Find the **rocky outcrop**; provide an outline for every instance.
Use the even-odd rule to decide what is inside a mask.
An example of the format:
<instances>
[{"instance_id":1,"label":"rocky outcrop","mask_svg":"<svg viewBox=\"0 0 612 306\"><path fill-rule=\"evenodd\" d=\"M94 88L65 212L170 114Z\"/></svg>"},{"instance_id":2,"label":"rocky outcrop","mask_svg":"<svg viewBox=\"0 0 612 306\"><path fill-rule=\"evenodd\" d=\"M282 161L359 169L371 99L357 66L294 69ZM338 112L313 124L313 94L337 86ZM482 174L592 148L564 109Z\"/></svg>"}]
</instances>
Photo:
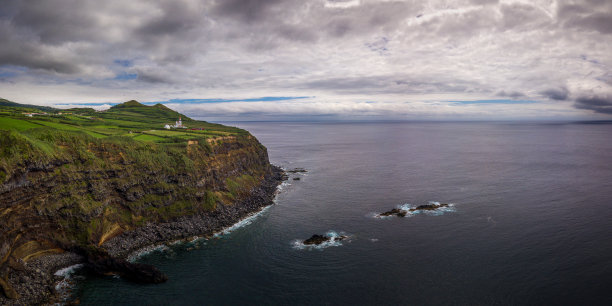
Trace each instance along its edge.
<instances>
[{"instance_id":1,"label":"rocky outcrop","mask_svg":"<svg viewBox=\"0 0 612 306\"><path fill-rule=\"evenodd\" d=\"M420 205L415 208L410 209L409 211L426 210L435 210L442 207L448 207L449 205L450 204L443 203L441 204L430 204Z\"/></svg>"},{"instance_id":2,"label":"rocky outcrop","mask_svg":"<svg viewBox=\"0 0 612 306\"><path fill-rule=\"evenodd\" d=\"M132 263L124 259L111 256L107 252L99 250L93 250L95 251L85 252L86 264L85 266L91 271L100 275L107 275L111 274L118 275L124 278L135 282L144 283L159 283L164 282L169 278L154 266L148 264Z\"/></svg>"},{"instance_id":3,"label":"rocky outcrop","mask_svg":"<svg viewBox=\"0 0 612 306\"><path fill-rule=\"evenodd\" d=\"M399 208L395 208L381 214L378 216L384 216L382 217L395 215L399 217L405 217L407 213L407 211L398 209Z\"/></svg>"},{"instance_id":4,"label":"rocky outcrop","mask_svg":"<svg viewBox=\"0 0 612 306\"><path fill-rule=\"evenodd\" d=\"M388 211L382 213L377 216L379 217L396 216L400 217L404 217L406 216L408 212L421 211L429 211L436 210L443 207L447 207L450 205L446 203L439 204L431 203L429 204L420 205L415 208L411 208L407 210L400 209L398 208L394 208Z\"/></svg>"},{"instance_id":5,"label":"rocky outcrop","mask_svg":"<svg viewBox=\"0 0 612 306\"><path fill-rule=\"evenodd\" d=\"M344 235L336 236L330 236L314 234L314 235L307 239L303 241L304 246L305 245L317 245L330 241L340 241L345 239L349 237Z\"/></svg>"}]
</instances>

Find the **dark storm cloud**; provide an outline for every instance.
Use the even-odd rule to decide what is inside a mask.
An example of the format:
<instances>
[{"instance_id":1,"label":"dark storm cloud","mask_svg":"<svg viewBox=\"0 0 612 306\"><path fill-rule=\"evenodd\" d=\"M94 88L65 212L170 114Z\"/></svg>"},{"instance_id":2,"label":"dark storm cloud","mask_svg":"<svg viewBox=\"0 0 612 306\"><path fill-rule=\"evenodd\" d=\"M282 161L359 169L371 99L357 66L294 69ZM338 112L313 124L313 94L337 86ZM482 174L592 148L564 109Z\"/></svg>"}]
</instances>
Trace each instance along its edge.
<instances>
[{"instance_id":1,"label":"dark storm cloud","mask_svg":"<svg viewBox=\"0 0 612 306\"><path fill-rule=\"evenodd\" d=\"M612 34L612 1L587 1L585 2L573 2L560 4L557 13L560 20L566 27L574 27L587 30L593 30L605 34Z\"/></svg>"},{"instance_id":2,"label":"dark storm cloud","mask_svg":"<svg viewBox=\"0 0 612 306\"><path fill-rule=\"evenodd\" d=\"M564 87L560 87L562 88L552 88L541 92L541 94L549 98L549 99L556 100L560 101L567 100L569 95L569 91Z\"/></svg>"},{"instance_id":3,"label":"dark storm cloud","mask_svg":"<svg viewBox=\"0 0 612 306\"><path fill-rule=\"evenodd\" d=\"M49 72L71 74L79 71L78 65L76 65L67 58L52 55L38 44L27 40L22 40L20 36L16 35L14 29L5 21L0 21L0 35L3 39L0 49L0 66L7 65L20 66L40 70L45 70Z\"/></svg>"},{"instance_id":4,"label":"dark storm cloud","mask_svg":"<svg viewBox=\"0 0 612 306\"><path fill-rule=\"evenodd\" d=\"M612 114L612 95L608 94L608 95L593 96L589 96L581 97L577 98L575 102L576 102L575 106L580 109L585 109L594 111L598 113L608 114Z\"/></svg>"},{"instance_id":5,"label":"dark storm cloud","mask_svg":"<svg viewBox=\"0 0 612 306\"><path fill-rule=\"evenodd\" d=\"M137 75L137 79L140 81L148 83L172 83L172 80L166 75L159 73L143 70L136 70Z\"/></svg>"},{"instance_id":6,"label":"dark storm cloud","mask_svg":"<svg viewBox=\"0 0 612 306\"><path fill-rule=\"evenodd\" d=\"M17 12L11 21L17 27L28 29L37 35L42 43L59 44L68 41L75 41L96 39L97 35L91 29L96 26L94 16L92 16L86 1L76 0L30 0L26 1L19 1L17 7Z\"/></svg>"}]
</instances>

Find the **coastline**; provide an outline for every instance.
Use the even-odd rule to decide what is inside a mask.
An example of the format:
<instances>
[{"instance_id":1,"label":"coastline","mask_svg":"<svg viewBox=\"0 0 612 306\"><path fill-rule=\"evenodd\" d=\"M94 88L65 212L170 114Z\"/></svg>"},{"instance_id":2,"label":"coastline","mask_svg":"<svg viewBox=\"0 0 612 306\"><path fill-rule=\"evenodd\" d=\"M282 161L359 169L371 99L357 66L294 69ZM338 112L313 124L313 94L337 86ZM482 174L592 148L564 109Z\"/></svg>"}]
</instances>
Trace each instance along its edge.
<instances>
[{"instance_id":1,"label":"coastline","mask_svg":"<svg viewBox=\"0 0 612 306\"><path fill-rule=\"evenodd\" d=\"M264 179L261 185L253 189L250 196L242 201L230 206L223 206L216 210L205 214L182 217L172 222L160 223L150 223L131 231L123 233L105 242L101 247L114 257L127 259L144 250L195 237L207 237L223 231L239 222L260 212L266 207L272 205L277 192L277 187L283 182L284 171L279 167L271 165L271 171ZM71 252L43 256L24 264L21 270L17 273L12 273L9 279L22 294L19 299L10 299L0 296L0 304L7 305L53 304L66 302L64 294L56 289L57 284L64 280L63 276L55 274L59 270L86 262L84 257Z\"/></svg>"},{"instance_id":2,"label":"coastline","mask_svg":"<svg viewBox=\"0 0 612 306\"><path fill-rule=\"evenodd\" d=\"M194 216L182 217L175 221L164 223L150 223L131 231L121 234L106 242L102 246L111 256L126 258L134 252L148 246L169 243L178 240L190 238L194 236L210 236L240 221L251 213L256 212L272 203L276 193L277 187L282 181L283 170L276 166L272 166L272 170L259 187L254 189L249 197L242 201L230 206L224 206L212 212Z\"/></svg>"}]
</instances>

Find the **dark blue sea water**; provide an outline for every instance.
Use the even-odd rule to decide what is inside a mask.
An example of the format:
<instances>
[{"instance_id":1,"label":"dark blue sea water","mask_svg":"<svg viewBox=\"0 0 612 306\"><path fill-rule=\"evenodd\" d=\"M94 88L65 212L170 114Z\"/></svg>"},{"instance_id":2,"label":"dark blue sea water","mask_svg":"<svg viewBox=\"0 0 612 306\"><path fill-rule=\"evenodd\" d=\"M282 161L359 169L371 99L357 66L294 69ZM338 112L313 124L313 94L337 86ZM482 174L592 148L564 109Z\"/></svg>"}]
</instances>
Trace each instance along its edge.
<instances>
[{"instance_id":1,"label":"dark blue sea water","mask_svg":"<svg viewBox=\"0 0 612 306\"><path fill-rule=\"evenodd\" d=\"M277 197L276 203L251 222L220 238L179 245L141 257L139 261L156 265L170 277L167 283L156 285L138 285L113 277L89 277L77 287L81 303L88 305L206 305L290 304L379 305L612 305L612 124L548 123L263 123L233 123L250 131L267 147L272 162L286 168L303 167L309 171L298 181L290 180ZM418 214L404 218L373 218L374 214L405 204L420 205L430 201L455 204L450 210L442 213ZM348 234L351 239L323 248L304 248L294 241L329 231Z\"/></svg>"}]
</instances>

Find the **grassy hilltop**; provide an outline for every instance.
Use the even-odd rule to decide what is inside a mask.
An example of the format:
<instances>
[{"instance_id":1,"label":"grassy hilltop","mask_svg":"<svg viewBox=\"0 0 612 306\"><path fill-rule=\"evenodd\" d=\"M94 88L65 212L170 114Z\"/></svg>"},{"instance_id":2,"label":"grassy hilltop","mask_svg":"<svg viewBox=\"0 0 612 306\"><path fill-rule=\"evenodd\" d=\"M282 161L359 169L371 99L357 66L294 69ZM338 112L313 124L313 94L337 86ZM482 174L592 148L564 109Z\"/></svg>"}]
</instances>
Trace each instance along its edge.
<instances>
[{"instance_id":1,"label":"grassy hilltop","mask_svg":"<svg viewBox=\"0 0 612 306\"><path fill-rule=\"evenodd\" d=\"M97 138L101 138L113 136L124 136L143 141L152 141L158 143L179 143L183 141L233 135L246 133L246 131L236 128L193 120L174 111L161 104L146 106L134 100L116 105L105 111L98 112L90 108L76 108L63 110L46 107L42 107L31 105L23 105L0 99L0 130L13 130L21 132L37 128L49 128L66 131L80 131ZM167 130L163 128L167 124L173 125L176 120L181 116L183 123L188 129L177 129ZM28 118L26 113L37 113Z\"/></svg>"}]
</instances>

